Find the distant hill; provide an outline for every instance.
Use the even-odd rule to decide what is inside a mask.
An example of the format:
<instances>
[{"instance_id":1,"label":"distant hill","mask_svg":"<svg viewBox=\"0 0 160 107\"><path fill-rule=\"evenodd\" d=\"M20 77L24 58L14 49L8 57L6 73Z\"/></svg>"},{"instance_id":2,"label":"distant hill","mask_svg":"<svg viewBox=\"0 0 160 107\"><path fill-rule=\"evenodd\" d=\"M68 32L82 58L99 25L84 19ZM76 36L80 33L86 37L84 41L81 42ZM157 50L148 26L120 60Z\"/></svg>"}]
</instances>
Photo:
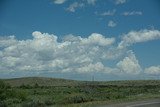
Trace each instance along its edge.
<instances>
[{"instance_id":1,"label":"distant hill","mask_svg":"<svg viewBox=\"0 0 160 107\"><path fill-rule=\"evenodd\" d=\"M53 78L41 77L24 77L22 78L5 79L2 79L7 83L8 83L12 86L19 86L23 84L26 85L30 85L32 86L36 84L36 83L40 86L71 86L80 84L81 82L74 80L60 79Z\"/></svg>"},{"instance_id":2,"label":"distant hill","mask_svg":"<svg viewBox=\"0 0 160 107\"><path fill-rule=\"evenodd\" d=\"M19 86L24 84L25 85L30 85L32 86L36 84L36 83L40 86L71 86L88 85L98 85L105 86L109 85L120 86L145 86L143 85L152 86L158 86L156 85L160 86L160 80L129 80L113 81L93 81L95 82L91 81L80 81L64 79L55 78L39 77L22 77L24 78L20 78L6 79L2 79L7 83L8 83L12 86Z\"/></svg>"}]
</instances>

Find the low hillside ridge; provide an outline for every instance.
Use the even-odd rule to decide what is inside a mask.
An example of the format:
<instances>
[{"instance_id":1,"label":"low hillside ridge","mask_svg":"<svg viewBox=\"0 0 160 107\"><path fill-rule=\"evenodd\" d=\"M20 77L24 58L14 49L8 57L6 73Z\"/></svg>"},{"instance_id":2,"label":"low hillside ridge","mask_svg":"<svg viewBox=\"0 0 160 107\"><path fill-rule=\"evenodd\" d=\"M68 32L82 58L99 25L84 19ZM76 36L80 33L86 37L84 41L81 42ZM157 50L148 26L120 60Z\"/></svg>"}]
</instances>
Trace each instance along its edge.
<instances>
[{"instance_id":1,"label":"low hillside ridge","mask_svg":"<svg viewBox=\"0 0 160 107\"><path fill-rule=\"evenodd\" d=\"M146 85L147 86L155 86L159 85L160 87L160 80L129 80L113 81L82 81L74 80L64 79L56 78L40 77L24 77L20 78L5 79L1 79L4 80L4 81L12 86L16 86L27 85L34 86L32 85L38 84L40 86L71 86L88 85L96 85L94 86L98 85L107 86L113 85L111 86L142 86Z\"/></svg>"},{"instance_id":2,"label":"low hillside ridge","mask_svg":"<svg viewBox=\"0 0 160 107\"><path fill-rule=\"evenodd\" d=\"M68 85L67 86L79 84L79 82L75 80L71 80L63 79L55 78L41 77L24 77L20 78L16 78L8 79L4 79L5 82L8 83L12 86L28 85L34 86L32 85L38 84L40 86L64 86Z\"/></svg>"}]
</instances>

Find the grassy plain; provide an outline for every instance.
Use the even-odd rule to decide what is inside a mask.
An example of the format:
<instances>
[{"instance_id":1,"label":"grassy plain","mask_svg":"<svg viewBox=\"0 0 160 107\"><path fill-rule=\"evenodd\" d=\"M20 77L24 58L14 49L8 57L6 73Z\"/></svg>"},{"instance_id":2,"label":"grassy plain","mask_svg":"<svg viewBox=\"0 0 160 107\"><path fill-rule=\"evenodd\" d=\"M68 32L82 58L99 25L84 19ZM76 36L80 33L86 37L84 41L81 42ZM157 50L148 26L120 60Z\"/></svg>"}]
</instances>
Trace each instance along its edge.
<instances>
[{"instance_id":1,"label":"grassy plain","mask_svg":"<svg viewBox=\"0 0 160 107\"><path fill-rule=\"evenodd\" d=\"M85 81L66 80L64 79L47 78L37 77L29 77L25 78L5 79L4 79L0 81L0 107L54 107L86 107L93 106L106 103L111 103L128 101L132 101L144 99L156 98L160 98L160 80L139 80L117 81L111 81L105 82L103 81L99 82L93 81L95 82Z\"/></svg>"}]
</instances>

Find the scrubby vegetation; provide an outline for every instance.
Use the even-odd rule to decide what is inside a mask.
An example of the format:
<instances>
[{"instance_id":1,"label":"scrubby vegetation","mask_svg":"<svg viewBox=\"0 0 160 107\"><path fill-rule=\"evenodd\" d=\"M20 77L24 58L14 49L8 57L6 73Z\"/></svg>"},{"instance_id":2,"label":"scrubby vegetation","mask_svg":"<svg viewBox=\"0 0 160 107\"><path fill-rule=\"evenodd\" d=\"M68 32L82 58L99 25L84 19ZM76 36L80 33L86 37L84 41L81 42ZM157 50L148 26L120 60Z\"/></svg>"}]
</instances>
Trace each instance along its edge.
<instances>
[{"instance_id":1,"label":"scrubby vegetation","mask_svg":"<svg viewBox=\"0 0 160 107\"><path fill-rule=\"evenodd\" d=\"M9 82L5 80L1 80L0 83L0 107L9 107L7 106L16 107L49 107L57 105L78 104L86 103L86 102L107 101L114 101L123 100L134 99L149 98L153 98L155 97L160 98L160 81L149 80L147 81L123 81L103 82L81 82L77 81L77 86L75 81L74 80L74 85L70 82L66 82L70 84L66 85L62 84L63 85L47 85L47 83L44 85L38 83L27 84L23 83L19 85L13 85L14 81L10 82Z\"/></svg>"}]
</instances>

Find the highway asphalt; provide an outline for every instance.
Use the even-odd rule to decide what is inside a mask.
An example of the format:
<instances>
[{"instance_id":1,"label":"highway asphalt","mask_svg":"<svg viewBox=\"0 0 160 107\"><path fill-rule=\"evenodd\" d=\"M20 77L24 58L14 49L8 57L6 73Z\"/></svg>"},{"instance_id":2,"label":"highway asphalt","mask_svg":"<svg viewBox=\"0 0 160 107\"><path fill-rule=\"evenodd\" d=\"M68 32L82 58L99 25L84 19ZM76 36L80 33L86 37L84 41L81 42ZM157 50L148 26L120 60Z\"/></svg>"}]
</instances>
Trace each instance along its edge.
<instances>
[{"instance_id":1,"label":"highway asphalt","mask_svg":"<svg viewBox=\"0 0 160 107\"><path fill-rule=\"evenodd\" d=\"M131 102L123 103L112 104L99 106L100 107L160 107L160 99L152 99L152 100L138 101Z\"/></svg>"}]
</instances>

